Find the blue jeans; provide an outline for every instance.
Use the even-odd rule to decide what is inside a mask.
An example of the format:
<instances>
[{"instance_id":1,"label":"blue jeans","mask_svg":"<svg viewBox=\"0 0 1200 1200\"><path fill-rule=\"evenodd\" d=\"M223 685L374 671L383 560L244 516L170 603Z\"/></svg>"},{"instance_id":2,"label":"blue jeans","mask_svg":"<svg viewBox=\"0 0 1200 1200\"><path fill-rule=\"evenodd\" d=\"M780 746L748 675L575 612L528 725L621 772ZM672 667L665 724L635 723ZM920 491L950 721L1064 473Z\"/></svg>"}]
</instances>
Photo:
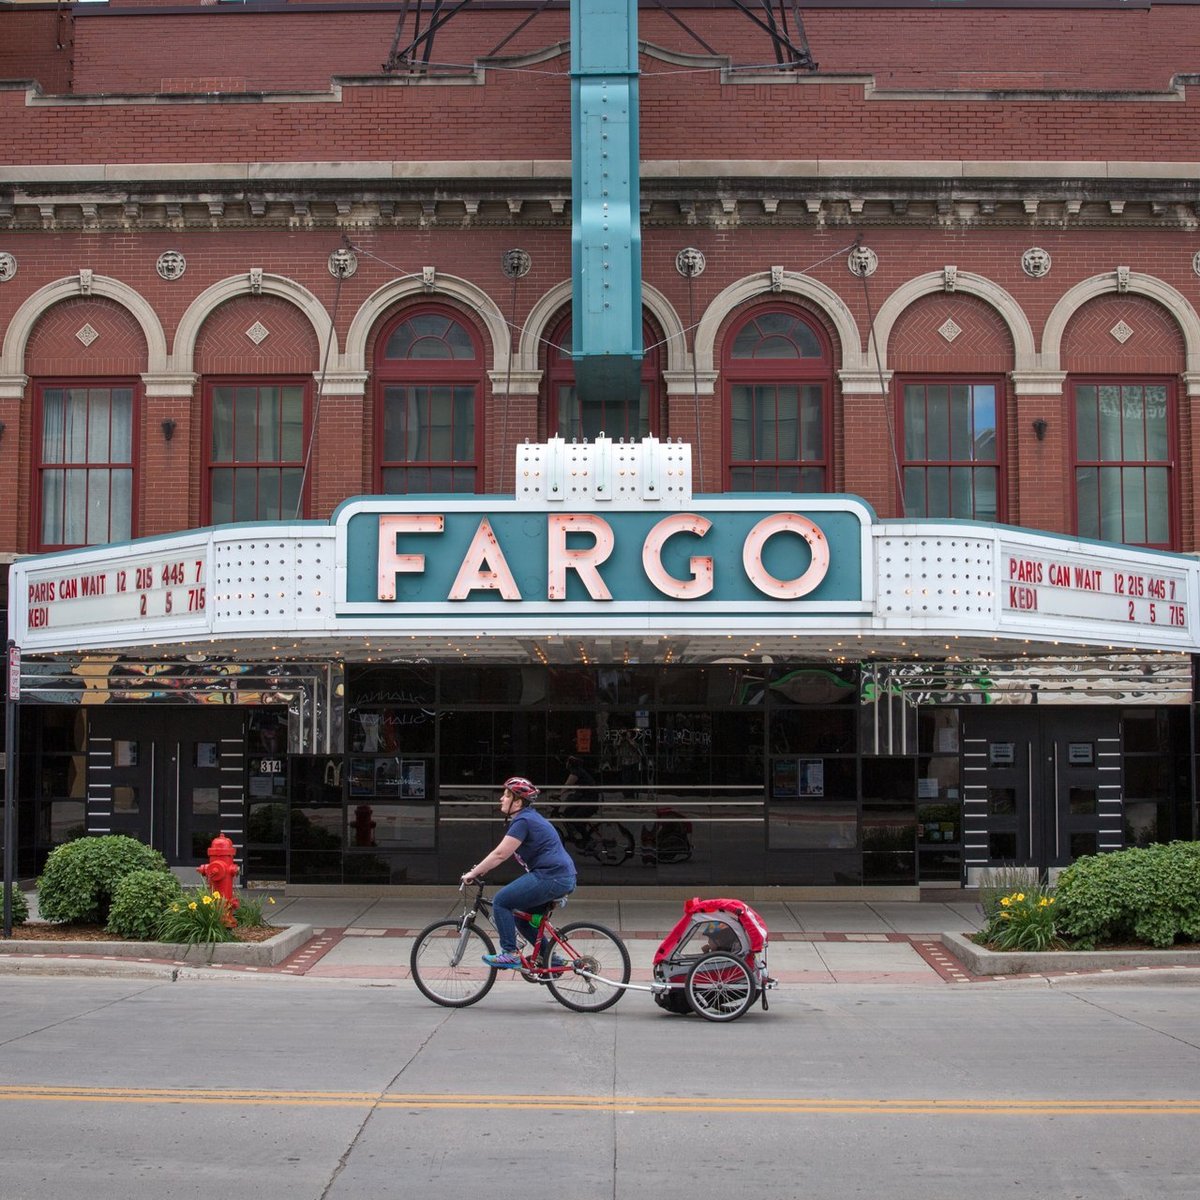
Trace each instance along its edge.
<instances>
[{"instance_id":1,"label":"blue jeans","mask_svg":"<svg viewBox=\"0 0 1200 1200\"><path fill-rule=\"evenodd\" d=\"M500 941L501 953L517 953L517 927L513 909L530 912L574 891L576 884L576 876L567 874L545 875L529 872L506 885L493 897L493 919ZM531 944L537 934L524 920L521 924L521 932Z\"/></svg>"}]
</instances>

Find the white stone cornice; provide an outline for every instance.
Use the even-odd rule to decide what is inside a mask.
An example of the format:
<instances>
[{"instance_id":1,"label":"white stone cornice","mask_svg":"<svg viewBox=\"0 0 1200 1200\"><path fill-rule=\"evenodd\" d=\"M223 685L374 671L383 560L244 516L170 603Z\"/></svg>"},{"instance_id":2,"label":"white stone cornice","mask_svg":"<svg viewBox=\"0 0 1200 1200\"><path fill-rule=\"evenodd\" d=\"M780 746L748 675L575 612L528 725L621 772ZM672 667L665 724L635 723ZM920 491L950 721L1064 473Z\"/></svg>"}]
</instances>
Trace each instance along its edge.
<instances>
[{"instance_id":1,"label":"white stone cornice","mask_svg":"<svg viewBox=\"0 0 1200 1200\"><path fill-rule=\"evenodd\" d=\"M540 369L531 370L515 369L511 371L499 370L489 370L488 374L491 384L493 395L499 396L503 395L518 396L526 395L535 396L539 395L540 384L543 373Z\"/></svg>"},{"instance_id":2,"label":"white stone cornice","mask_svg":"<svg viewBox=\"0 0 1200 1200\"><path fill-rule=\"evenodd\" d=\"M332 369L327 371L314 371L313 375L321 396L364 397L369 373L364 371Z\"/></svg>"},{"instance_id":3,"label":"white stone cornice","mask_svg":"<svg viewBox=\"0 0 1200 1200\"><path fill-rule=\"evenodd\" d=\"M191 399L199 376L192 372L143 372L141 378L147 399L160 398L175 398Z\"/></svg>"},{"instance_id":4,"label":"white stone cornice","mask_svg":"<svg viewBox=\"0 0 1200 1200\"><path fill-rule=\"evenodd\" d=\"M893 373L890 369L881 371L861 368L839 370L838 375L841 382L843 392L858 395L885 395L890 388Z\"/></svg>"},{"instance_id":5,"label":"white stone cornice","mask_svg":"<svg viewBox=\"0 0 1200 1200\"><path fill-rule=\"evenodd\" d=\"M29 377L23 374L10 374L8 375L0 375L0 400L24 400L26 388L29 382Z\"/></svg>"},{"instance_id":6,"label":"white stone cornice","mask_svg":"<svg viewBox=\"0 0 1200 1200\"><path fill-rule=\"evenodd\" d=\"M691 369L663 371L663 377L667 386L667 397L689 397L695 395L709 397L713 395L719 372L713 371L697 371L694 376Z\"/></svg>"},{"instance_id":7,"label":"white stone cornice","mask_svg":"<svg viewBox=\"0 0 1200 1200\"><path fill-rule=\"evenodd\" d=\"M1025 369L1011 372L1009 376L1014 386L1014 391L1017 396L1061 396L1066 372L1047 369Z\"/></svg>"}]
</instances>

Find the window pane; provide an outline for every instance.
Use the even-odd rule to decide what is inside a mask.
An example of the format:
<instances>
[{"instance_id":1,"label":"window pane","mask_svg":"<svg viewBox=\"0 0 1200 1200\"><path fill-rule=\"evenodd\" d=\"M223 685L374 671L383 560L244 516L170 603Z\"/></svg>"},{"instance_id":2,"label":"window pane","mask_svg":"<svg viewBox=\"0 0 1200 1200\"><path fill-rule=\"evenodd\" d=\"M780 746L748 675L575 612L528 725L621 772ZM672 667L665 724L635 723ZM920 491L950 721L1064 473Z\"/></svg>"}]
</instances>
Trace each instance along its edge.
<instances>
[{"instance_id":1,"label":"window pane","mask_svg":"<svg viewBox=\"0 0 1200 1200\"><path fill-rule=\"evenodd\" d=\"M1121 447L1121 430L1122 418L1121 387L1111 385L1103 385L1098 388L1099 453L1098 457L1103 461L1118 461L1122 458Z\"/></svg>"},{"instance_id":2,"label":"window pane","mask_svg":"<svg viewBox=\"0 0 1200 1200\"><path fill-rule=\"evenodd\" d=\"M1082 537L1099 538L1099 473L1097 468L1078 468L1076 475L1077 531Z\"/></svg>"},{"instance_id":3,"label":"window pane","mask_svg":"<svg viewBox=\"0 0 1200 1200\"><path fill-rule=\"evenodd\" d=\"M806 461L821 460L825 459L824 400L824 389L822 385L810 384L803 389L802 424L802 447L801 458Z\"/></svg>"},{"instance_id":4,"label":"window pane","mask_svg":"<svg viewBox=\"0 0 1200 1200\"><path fill-rule=\"evenodd\" d=\"M471 360L475 358L474 344L466 328L443 314L426 313L419 314L400 324L390 336L385 351L385 358L431 361L446 360Z\"/></svg>"},{"instance_id":5,"label":"window pane","mask_svg":"<svg viewBox=\"0 0 1200 1200\"><path fill-rule=\"evenodd\" d=\"M973 469L966 467L951 467L950 472L950 507L947 515L954 518L970 519L973 515Z\"/></svg>"},{"instance_id":6,"label":"window pane","mask_svg":"<svg viewBox=\"0 0 1200 1200\"><path fill-rule=\"evenodd\" d=\"M107 540L114 541L128 540L132 535L131 521L132 509L133 474L131 469L114 469L111 473L110 522Z\"/></svg>"},{"instance_id":7,"label":"window pane","mask_svg":"<svg viewBox=\"0 0 1200 1200\"><path fill-rule=\"evenodd\" d=\"M300 461L303 457L304 389L298 386L290 386L281 389L282 411L281 416L279 456L281 460Z\"/></svg>"},{"instance_id":8,"label":"window pane","mask_svg":"<svg viewBox=\"0 0 1200 1200\"><path fill-rule=\"evenodd\" d=\"M926 459L926 429L925 388L920 385L906 385L904 391L903 417L904 425L904 456L908 459Z\"/></svg>"},{"instance_id":9,"label":"window pane","mask_svg":"<svg viewBox=\"0 0 1200 1200\"><path fill-rule=\"evenodd\" d=\"M972 388L973 418L973 459L982 462L996 462L998 457L996 400L995 387L991 385L976 385Z\"/></svg>"},{"instance_id":10,"label":"window pane","mask_svg":"<svg viewBox=\"0 0 1200 1200\"><path fill-rule=\"evenodd\" d=\"M903 475L904 483L904 517L923 517L928 515L925 500L925 473L923 469L909 467L904 469Z\"/></svg>"},{"instance_id":11,"label":"window pane","mask_svg":"<svg viewBox=\"0 0 1200 1200\"><path fill-rule=\"evenodd\" d=\"M732 421L731 436L731 457L735 460L745 461L752 457L752 389L744 385L733 386L731 398Z\"/></svg>"},{"instance_id":12,"label":"window pane","mask_svg":"<svg viewBox=\"0 0 1200 1200\"><path fill-rule=\"evenodd\" d=\"M77 463L87 461L87 390L75 388L68 391L66 404L64 438L64 461Z\"/></svg>"},{"instance_id":13,"label":"window pane","mask_svg":"<svg viewBox=\"0 0 1200 1200\"><path fill-rule=\"evenodd\" d=\"M982 467L973 471L974 485L974 509L972 515L975 520L984 521L998 521L997 482L998 469Z\"/></svg>"},{"instance_id":14,"label":"window pane","mask_svg":"<svg viewBox=\"0 0 1200 1200\"><path fill-rule=\"evenodd\" d=\"M936 467L926 470L926 515L932 517L949 516L950 510L949 468Z\"/></svg>"},{"instance_id":15,"label":"window pane","mask_svg":"<svg viewBox=\"0 0 1200 1200\"><path fill-rule=\"evenodd\" d=\"M949 434L949 387L945 385L931 385L926 389L927 417L927 456L930 460L945 461L950 457Z\"/></svg>"},{"instance_id":16,"label":"window pane","mask_svg":"<svg viewBox=\"0 0 1200 1200\"><path fill-rule=\"evenodd\" d=\"M1075 389L1076 434L1078 453L1080 460L1094 461L1098 456L1097 389L1093 386L1080 386Z\"/></svg>"},{"instance_id":17,"label":"window pane","mask_svg":"<svg viewBox=\"0 0 1200 1200\"><path fill-rule=\"evenodd\" d=\"M971 413L970 390L966 385L954 384L949 387L949 414L950 458L961 461L971 459L973 446Z\"/></svg>"},{"instance_id":18,"label":"window pane","mask_svg":"<svg viewBox=\"0 0 1200 1200\"><path fill-rule=\"evenodd\" d=\"M1126 460L1144 460L1146 444L1145 431L1145 407L1143 390L1140 386L1123 388L1122 423L1122 457Z\"/></svg>"},{"instance_id":19,"label":"window pane","mask_svg":"<svg viewBox=\"0 0 1200 1200\"><path fill-rule=\"evenodd\" d=\"M295 467L282 470L280 474L280 494L281 498L280 515L282 519L295 519L301 511L300 501L303 472L302 468Z\"/></svg>"},{"instance_id":20,"label":"window pane","mask_svg":"<svg viewBox=\"0 0 1200 1200\"><path fill-rule=\"evenodd\" d=\"M133 394L131 389L112 389L110 451L111 461L115 463L132 463L133 405Z\"/></svg>"},{"instance_id":21,"label":"window pane","mask_svg":"<svg viewBox=\"0 0 1200 1200\"><path fill-rule=\"evenodd\" d=\"M1146 542L1145 473L1143 468L1126 467L1121 471L1124 512L1123 527L1120 540L1135 543L1142 543Z\"/></svg>"},{"instance_id":22,"label":"window pane","mask_svg":"<svg viewBox=\"0 0 1200 1200\"><path fill-rule=\"evenodd\" d=\"M1144 388L1146 416L1146 458L1153 461L1166 461L1169 456L1167 394L1165 386L1155 385Z\"/></svg>"},{"instance_id":23,"label":"window pane","mask_svg":"<svg viewBox=\"0 0 1200 1200\"><path fill-rule=\"evenodd\" d=\"M234 520L254 520L257 516L257 472L252 468L239 468L234 470Z\"/></svg>"},{"instance_id":24,"label":"window pane","mask_svg":"<svg viewBox=\"0 0 1200 1200\"><path fill-rule=\"evenodd\" d=\"M42 457L44 463L63 463L65 450L63 438L64 429L65 395L61 389L46 389L43 395L43 410Z\"/></svg>"},{"instance_id":25,"label":"window pane","mask_svg":"<svg viewBox=\"0 0 1200 1200\"><path fill-rule=\"evenodd\" d=\"M776 421L776 448L772 457L779 459L794 459L800 456L798 441L798 399L796 387L781 387L774 390Z\"/></svg>"},{"instance_id":26,"label":"window pane","mask_svg":"<svg viewBox=\"0 0 1200 1200\"><path fill-rule=\"evenodd\" d=\"M107 389L89 389L87 446L86 461L96 463L107 462L110 458L110 397Z\"/></svg>"},{"instance_id":27,"label":"window pane","mask_svg":"<svg viewBox=\"0 0 1200 1200\"><path fill-rule=\"evenodd\" d=\"M237 462L256 462L258 457L257 402L257 389L252 387L239 387L235 388L234 445L233 460Z\"/></svg>"},{"instance_id":28,"label":"window pane","mask_svg":"<svg viewBox=\"0 0 1200 1200\"><path fill-rule=\"evenodd\" d=\"M233 388L222 386L213 390L211 456L214 461L225 462L231 461L233 456L233 417L234 405Z\"/></svg>"},{"instance_id":29,"label":"window pane","mask_svg":"<svg viewBox=\"0 0 1200 1200\"><path fill-rule=\"evenodd\" d=\"M233 513L233 471L227 467L211 471L211 490L210 505L212 522L218 524L231 522L234 518Z\"/></svg>"},{"instance_id":30,"label":"window pane","mask_svg":"<svg viewBox=\"0 0 1200 1200\"><path fill-rule=\"evenodd\" d=\"M1100 516L1099 535L1103 540L1121 541L1123 537L1121 478L1121 469L1104 467L1098 470L1099 482L1099 498Z\"/></svg>"},{"instance_id":31,"label":"window pane","mask_svg":"<svg viewBox=\"0 0 1200 1200\"><path fill-rule=\"evenodd\" d=\"M1146 470L1146 494L1147 524L1146 539L1147 543L1165 546L1170 544L1170 514L1169 471L1165 468L1154 467Z\"/></svg>"},{"instance_id":32,"label":"window pane","mask_svg":"<svg viewBox=\"0 0 1200 1200\"><path fill-rule=\"evenodd\" d=\"M281 442L279 426L279 389L274 387L260 387L258 391L257 404L258 414L257 449L254 456L255 461L270 461L278 459Z\"/></svg>"}]
</instances>

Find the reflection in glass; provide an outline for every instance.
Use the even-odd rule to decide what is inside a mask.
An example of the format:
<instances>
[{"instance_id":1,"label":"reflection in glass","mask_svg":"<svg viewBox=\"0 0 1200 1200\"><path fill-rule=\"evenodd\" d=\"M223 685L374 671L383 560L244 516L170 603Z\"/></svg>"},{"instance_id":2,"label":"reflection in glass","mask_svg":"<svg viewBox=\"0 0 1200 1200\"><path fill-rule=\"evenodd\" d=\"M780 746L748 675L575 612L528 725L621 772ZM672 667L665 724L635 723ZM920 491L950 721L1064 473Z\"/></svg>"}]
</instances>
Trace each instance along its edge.
<instances>
[{"instance_id":1,"label":"reflection in glass","mask_svg":"<svg viewBox=\"0 0 1200 1200\"><path fill-rule=\"evenodd\" d=\"M1014 788L1008 787L989 787L988 792L989 799L988 806L989 815L996 816L1016 816L1017 806L1016 793Z\"/></svg>"},{"instance_id":2,"label":"reflection in glass","mask_svg":"<svg viewBox=\"0 0 1200 1200\"><path fill-rule=\"evenodd\" d=\"M1011 861L1016 859L1017 851L1016 832L994 831L989 836L989 856L992 861Z\"/></svg>"},{"instance_id":3,"label":"reflection in glass","mask_svg":"<svg viewBox=\"0 0 1200 1200\"><path fill-rule=\"evenodd\" d=\"M139 743L135 741L116 739L113 743L113 766L118 767L133 767L138 765L139 759Z\"/></svg>"},{"instance_id":4,"label":"reflection in glass","mask_svg":"<svg viewBox=\"0 0 1200 1200\"><path fill-rule=\"evenodd\" d=\"M1070 853L1072 858L1097 854L1097 833L1090 831L1079 831L1070 833Z\"/></svg>"},{"instance_id":5,"label":"reflection in glass","mask_svg":"<svg viewBox=\"0 0 1200 1200\"><path fill-rule=\"evenodd\" d=\"M1072 786L1069 790L1069 811L1071 815L1095 815L1097 811L1097 790L1093 787Z\"/></svg>"},{"instance_id":6,"label":"reflection in glass","mask_svg":"<svg viewBox=\"0 0 1200 1200\"><path fill-rule=\"evenodd\" d=\"M139 790L136 786L118 785L112 788L113 812L120 814L137 814L140 810Z\"/></svg>"},{"instance_id":7,"label":"reflection in glass","mask_svg":"<svg viewBox=\"0 0 1200 1200\"><path fill-rule=\"evenodd\" d=\"M192 791L192 816L219 816L219 799L220 791L219 787L194 787Z\"/></svg>"},{"instance_id":8,"label":"reflection in glass","mask_svg":"<svg viewBox=\"0 0 1200 1200\"><path fill-rule=\"evenodd\" d=\"M768 811L768 827L769 847L773 850L787 849L806 850L829 849L851 849L858 845L858 807L855 801L812 800L774 801Z\"/></svg>"}]
</instances>

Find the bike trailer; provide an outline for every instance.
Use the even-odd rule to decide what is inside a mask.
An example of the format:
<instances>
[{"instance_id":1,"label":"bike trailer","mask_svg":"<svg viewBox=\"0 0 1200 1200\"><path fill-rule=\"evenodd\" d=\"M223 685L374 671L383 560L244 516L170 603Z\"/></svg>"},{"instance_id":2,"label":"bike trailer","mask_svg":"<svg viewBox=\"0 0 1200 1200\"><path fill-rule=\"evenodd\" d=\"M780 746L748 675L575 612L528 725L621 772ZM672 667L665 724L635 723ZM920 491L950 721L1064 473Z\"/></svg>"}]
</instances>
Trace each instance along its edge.
<instances>
[{"instance_id":1,"label":"bike trailer","mask_svg":"<svg viewBox=\"0 0 1200 1200\"><path fill-rule=\"evenodd\" d=\"M714 1020L731 1020L741 1015L761 996L763 1007L767 1008L765 990L776 985L765 968L769 932L761 916L745 902L729 898L704 899L695 898L685 901L683 917L662 942L653 958L654 980L661 986L654 991L655 1002L669 1012L684 1014L690 1011Z\"/></svg>"}]
</instances>

